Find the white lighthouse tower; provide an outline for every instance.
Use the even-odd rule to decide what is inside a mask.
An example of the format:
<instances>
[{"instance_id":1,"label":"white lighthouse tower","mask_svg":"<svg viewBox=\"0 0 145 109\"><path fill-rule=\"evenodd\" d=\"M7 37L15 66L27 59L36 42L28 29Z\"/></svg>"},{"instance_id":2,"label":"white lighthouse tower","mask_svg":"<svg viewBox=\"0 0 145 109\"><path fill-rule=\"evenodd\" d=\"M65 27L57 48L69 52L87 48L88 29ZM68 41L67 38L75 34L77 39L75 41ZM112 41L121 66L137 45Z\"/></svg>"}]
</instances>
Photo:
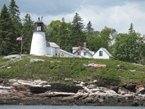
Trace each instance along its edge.
<instances>
[{"instance_id":1,"label":"white lighthouse tower","mask_svg":"<svg viewBox=\"0 0 145 109\"><path fill-rule=\"evenodd\" d=\"M40 56L45 55L47 54L46 47L46 43L45 32L43 30L43 22L39 20L41 19L39 18L38 17L38 21L35 22L35 27L33 33L31 45L30 54L32 55L36 55Z\"/></svg>"}]
</instances>

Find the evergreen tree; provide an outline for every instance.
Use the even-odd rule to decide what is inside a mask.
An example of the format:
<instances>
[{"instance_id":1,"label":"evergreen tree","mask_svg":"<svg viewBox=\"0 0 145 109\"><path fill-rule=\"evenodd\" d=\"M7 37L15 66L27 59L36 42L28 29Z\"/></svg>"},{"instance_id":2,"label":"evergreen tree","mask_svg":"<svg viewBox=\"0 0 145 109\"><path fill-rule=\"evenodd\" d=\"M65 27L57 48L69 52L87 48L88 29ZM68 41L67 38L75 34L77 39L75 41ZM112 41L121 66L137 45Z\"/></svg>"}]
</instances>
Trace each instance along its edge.
<instances>
[{"instance_id":1,"label":"evergreen tree","mask_svg":"<svg viewBox=\"0 0 145 109\"><path fill-rule=\"evenodd\" d=\"M19 8L16 4L14 0L11 0L11 2L9 6L9 11L13 21L16 22L20 22L21 20L19 16L20 14L18 7Z\"/></svg>"},{"instance_id":2,"label":"evergreen tree","mask_svg":"<svg viewBox=\"0 0 145 109\"><path fill-rule=\"evenodd\" d=\"M70 41L72 47L77 46L82 46L84 41L85 42L86 42L86 38L85 33L81 30L85 27L84 26L82 22L82 18L78 15L80 14L76 13L73 19L72 24L72 29L71 33L72 31L70 38L71 38Z\"/></svg>"},{"instance_id":3,"label":"evergreen tree","mask_svg":"<svg viewBox=\"0 0 145 109\"><path fill-rule=\"evenodd\" d=\"M66 23L64 18L62 18L62 23L60 24L59 35L58 33L59 39L59 46L63 49L70 52L71 51L70 42L69 44L70 40L70 31L68 27L69 24ZM71 24L70 23L70 25L71 25Z\"/></svg>"},{"instance_id":4,"label":"evergreen tree","mask_svg":"<svg viewBox=\"0 0 145 109\"><path fill-rule=\"evenodd\" d=\"M12 41L16 40L14 36L13 35L13 29L12 31L13 24L12 20L8 11L8 9L4 3L2 10L1 9L0 24L0 55L5 55L12 54L13 50L15 47L15 43Z\"/></svg>"},{"instance_id":5,"label":"evergreen tree","mask_svg":"<svg viewBox=\"0 0 145 109\"><path fill-rule=\"evenodd\" d=\"M16 4L14 0L11 0L11 2L9 6L9 12L13 21L14 25L12 29L13 29L13 35L16 37L14 38L15 44L15 50L12 52L17 53L19 53L20 46L21 46L19 42L18 41L16 42L15 38L16 40L16 38L21 36L22 25L21 20L19 16L20 15L19 8Z\"/></svg>"},{"instance_id":6,"label":"evergreen tree","mask_svg":"<svg viewBox=\"0 0 145 109\"><path fill-rule=\"evenodd\" d=\"M47 34L46 39L46 40L50 42L55 42L57 45L59 43L58 39L58 35L61 23L61 21L57 20L55 21L53 21L48 25L47 32L46 36ZM46 29L46 28L45 27L45 29Z\"/></svg>"},{"instance_id":7,"label":"evergreen tree","mask_svg":"<svg viewBox=\"0 0 145 109\"><path fill-rule=\"evenodd\" d=\"M92 27L91 21L88 22L90 23L88 23L86 28L88 33L88 36L91 36L94 31L94 29Z\"/></svg>"},{"instance_id":8,"label":"evergreen tree","mask_svg":"<svg viewBox=\"0 0 145 109\"><path fill-rule=\"evenodd\" d=\"M129 33L133 33L133 24L132 22L129 29Z\"/></svg>"},{"instance_id":9,"label":"evergreen tree","mask_svg":"<svg viewBox=\"0 0 145 109\"><path fill-rule=\"evenodd\" d=\"M28 54L29 54L31 45L31 41L33 33L34 28L34 24L32 20L31 19L30 15L28 14L27 13L24 19L24 25L22 30L23 38L23 53Z\"/></svg>"}]
</instances>

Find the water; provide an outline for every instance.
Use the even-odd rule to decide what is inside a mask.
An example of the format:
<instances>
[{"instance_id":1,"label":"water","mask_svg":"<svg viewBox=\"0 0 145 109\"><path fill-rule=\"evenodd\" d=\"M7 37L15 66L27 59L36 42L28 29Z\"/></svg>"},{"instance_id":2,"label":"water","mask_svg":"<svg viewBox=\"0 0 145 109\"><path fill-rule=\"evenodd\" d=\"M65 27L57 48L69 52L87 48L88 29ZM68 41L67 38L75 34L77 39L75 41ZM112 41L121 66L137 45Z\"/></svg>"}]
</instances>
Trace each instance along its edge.
<instances>
[{"instance_id":1,"label":"water","mask_svg":"<svg viewBox=\"0 0 145 109\"><path fill-rule=\"evenodd\" d=\"M145 107L130 107L116 106L117 107L113 106L70 106L72 107L68 106L43 106L37 105L39 106L35 105L36 106L32 105L25 106L11 105L2 105L1 107L0 105L0 109L145 109Z\"/></svg>"}]
</instances>

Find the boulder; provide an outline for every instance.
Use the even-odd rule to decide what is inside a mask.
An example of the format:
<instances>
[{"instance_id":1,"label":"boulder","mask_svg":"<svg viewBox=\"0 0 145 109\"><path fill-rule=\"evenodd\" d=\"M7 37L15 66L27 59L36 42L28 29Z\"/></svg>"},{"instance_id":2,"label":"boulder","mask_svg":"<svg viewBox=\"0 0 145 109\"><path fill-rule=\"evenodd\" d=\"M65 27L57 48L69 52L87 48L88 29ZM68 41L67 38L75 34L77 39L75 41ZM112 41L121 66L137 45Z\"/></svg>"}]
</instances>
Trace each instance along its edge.
<instances>
[{"instance_id":1,"label":"boulder","mask_svg":"<svg viewBox=\"0 0 145 109\"><path fill-rule=\"evenodd\" d=\"M44 93L49 90L51 90L51 85L31 85L30 88L30 92L35 93Z\"/></svg>"},{"instance_id":2,"label":"boulder","mask_svg":"<svg viewBox=\"0 0 145 109\"><path fill-rule=\"evenodd\" d=\"M78 99L84 96L84 93L79 92L77 93L73 96L74 99Z\"/></svg>"},{"instance_id":3,"label":"boulder","mask_svg":"<svg viewBox=\"0 0 145 109\"><path fill-rule=\"evenodd\" d=\"M33 62L39 62L37 61L41 62L44 62L44 60L42 59L30 59L31 64Z\"/></svg>"},{"instance_id":4,"label":"boulder","mask_svg":"<svg viewBox=\"0 0 145 109\"><path fill-rule=\"evenodd\" d=\"M65 81L72 81L72 78L65 78Z\"/></svg>"},{"instance_id":5,"label":"boulder","mask_svg":"<svg viewBox=\"0 0 145 109\"><path fill-rule=\"evenodd\" d=\"M90 67L97 68L103 67L107 67L106 66L105 64L101 64L91 63L87 65Z\"/></svg>"},{"instance_id":6,"label":"boulder","mask_svg":"<svg viewBox=\"0 0 145 109\"><path fill-rule=\"evenodd\" d=\"M143 87L139 87L136 92L138 94L145 94L145 88Z\"/></svg>"},{"instance_id":7,"label":"boulder","mask_svg":"<svg viewBox=\"0 0 145 109\"><path fill-rule=\"evenodd\" d=\"M135 93L130 91L127 89L123 87L119 87L118 92L118 94L123 94L121 95L130 94L135 94Z\"/></svg>"},{"instance_id":8,"label":"boulder","mask_svg":"<svg viewBox=\"0 0 145 109\"><path fill-rule=\"evenodd\" d=\"M126 89L127 89L132 92L135 92L136 91L135 87L136 89L136 84L131 83L126 85Z\"/></svg>"},{"instance_id":9,"label":"boulder","mask_svg":"<svg viewBox=\"0 0 145 109\"><path fill-rule=\"evenodd\" d=\"M9 82L12 84L17 82L19 80L13 79L9 79Z\"/></svg>"},{"instance_id":10,"label":"boulder","mask_svg":"<svg viewBox=\"0 0 145 109\"><path fill-rule=\"evenodd\" d=\"M5 59L9 59L16 58L20 58L22 56L18 55L9 55L2 58Z\"/></svg>"},{"instance_id":11,"label":"boulder","mask_svg":"<svg viewBox=\"0 0 145 109\"><path fill-rule=\"evenodd\" d=\"M51 91L55 92L53 91L57 92L55 91L60 92L71 92L75 93L79 91L77 90L84 89L80 86L68 85L69 84L61 83L50 83L51 87Z\"/></svg>"},{"instance_id":12,"label":"boulder","mask_svg":"<svg viewBox=\"0 0 145 109\"><path fill-rule=\"evenodd\" d=\"M3 89L3 91L7 90L9 92L14 88L12 86L8 87L4 86L0 86L0 90L2 91Z\"/></svg>"}]
</instances>

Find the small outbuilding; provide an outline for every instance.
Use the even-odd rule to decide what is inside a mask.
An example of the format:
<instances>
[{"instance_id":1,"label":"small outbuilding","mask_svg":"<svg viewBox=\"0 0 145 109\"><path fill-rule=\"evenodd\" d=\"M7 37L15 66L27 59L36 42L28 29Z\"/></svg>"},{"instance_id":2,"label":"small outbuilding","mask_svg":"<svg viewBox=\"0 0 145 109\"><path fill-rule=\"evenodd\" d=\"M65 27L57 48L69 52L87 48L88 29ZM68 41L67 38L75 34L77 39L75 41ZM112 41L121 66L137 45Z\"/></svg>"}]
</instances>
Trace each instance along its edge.
<instances>
[{"instance_id":1,"label":"small outbuilding","mask_svg":"<svg viewBox=\"0 0 145 109\"><path fill-rule=\"evenodd\" d=\"M112 56L105 48L101 47L93 56L94 59L108 59L112 58Z\"/></svg>"}]
</instances>

